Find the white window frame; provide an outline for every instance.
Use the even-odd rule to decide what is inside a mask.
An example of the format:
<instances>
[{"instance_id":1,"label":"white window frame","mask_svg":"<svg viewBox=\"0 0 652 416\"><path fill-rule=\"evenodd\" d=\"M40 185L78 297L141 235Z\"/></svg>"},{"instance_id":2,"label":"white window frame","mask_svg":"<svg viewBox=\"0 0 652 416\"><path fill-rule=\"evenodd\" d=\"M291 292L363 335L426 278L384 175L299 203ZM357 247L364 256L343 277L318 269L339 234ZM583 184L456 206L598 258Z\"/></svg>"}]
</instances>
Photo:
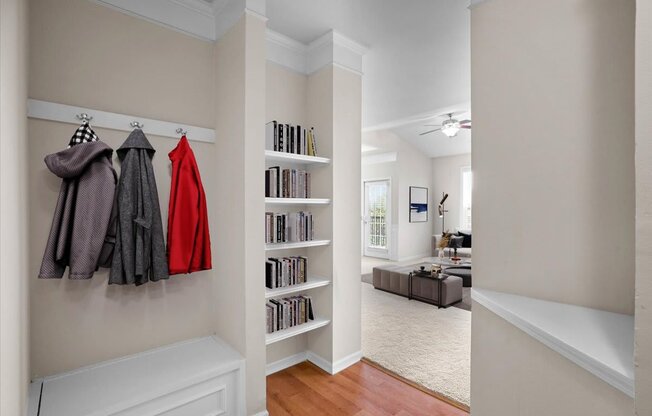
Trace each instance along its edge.
<instances>
[{"instance_id":1,"label":"white window frame","mask_svg":"<svg viewBox=\"0 0 652 416\"><path fill-rule=\"evenodd\" d=\"M375 257L389 259L391 251L392 225L391 219L392 201L392 177L386 177L382 178L363 179L363 204L362 208L364 212L363 215L366 215L366 183L375 182L388 182L387 195L386 218L386 235L387 247L384 249L368 246L367 241L366 228L367 224L363 224L364 229L363 232L363 255L370 257Z\"/></svg>"},{"instance_id":2,"label":"white window frame","mask_svg":"<svg viewBox=\"0 0 652 416\"><path fill-rule=\"evenodd\" d=\"M473 190L473 174L471 166L464 166L460 168L460 182L459 186L460 192L460 198L459 205L460 209L459 218L459 230L469 230L472 228L473 218L471 221L471 227L467 227L465 219L464 198L464 173L471 173L471 188ZM471 195L473 193L471 189L471 191ZM471 208L473 203L471 202Z\"/></svg>"}]
</instances>

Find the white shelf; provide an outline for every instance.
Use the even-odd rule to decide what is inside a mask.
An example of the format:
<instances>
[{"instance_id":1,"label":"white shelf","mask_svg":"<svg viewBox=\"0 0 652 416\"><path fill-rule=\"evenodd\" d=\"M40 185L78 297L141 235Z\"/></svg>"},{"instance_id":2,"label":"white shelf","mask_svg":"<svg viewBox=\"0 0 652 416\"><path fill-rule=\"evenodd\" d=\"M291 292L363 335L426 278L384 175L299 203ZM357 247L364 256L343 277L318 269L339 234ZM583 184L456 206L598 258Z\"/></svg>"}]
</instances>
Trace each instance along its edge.
<instances>
[{"instance_id":1,"label":"white shelf","mask_svg":"<svg viewBox=\"0 0 652 416\"><path fill-rule=\"evenodd\" d=\"M266 334L266 345L270 345L270 344L296 336L325 326L329 324L330 320L321 318L317 318L317 319L310 321L307 323L299 325L286 329L274 332L270 334Z\"/></svg>"},{"instance_id":2,"label":"white shelf","mask_svg":"<svg viewBox=\"0 0 652 416\"><path fill-rule=\"evenodd\" d=\"M290 205L327 205L331 203L331 200L328 198L277 198L265 197L265 204Z\"/></svg>"},{"instance_id":3,"label":"white shelf","mask_svg":"<svg viewBox=\"0 0 652 416\"><path fill-rule=\"evenodd\" d=\"M542 343L622 392L634 398L634 316L603 311L595 309L474 288L472 292L472 299Z\"/></svg>"},{"instance_id":4,"label":"white shelf","mask_svg":"<svg viewBox=\"0 0 652 416\"><path fill-rule=\"evenodd\" d=\"M297 242L279 243L270 243L266 244L265 249L266 251L279 250L291 249L311 247L324 246L331 244L331 240L312 240L310 241Z\"/></svg>"},{"instance_id":5,"label":"white shelf","mask_svg":"<svg viewBox=\"0 0 652 416\"><path fill-rule=\"evenodd\" d=\"M325 165L330 164L330 159L328 158L312 156L303 155L290 153L280 152L269 150L265 150L265 159L268 161L277 161L293 163Z\"/></svg>"},{"instance_id":6,"label":"white shelf","mask_svg":"<svg viewBox=\"0 0 652 416\"><path fill-rule=\"evenodd\" d=\"M276 297L283 296L315 288L326 286L330 284L330 280L324 278L318 277L308 277L308 280L304 283L273 289L266 288L265 297L267 299Z\"/></svg>"}]
</instances>

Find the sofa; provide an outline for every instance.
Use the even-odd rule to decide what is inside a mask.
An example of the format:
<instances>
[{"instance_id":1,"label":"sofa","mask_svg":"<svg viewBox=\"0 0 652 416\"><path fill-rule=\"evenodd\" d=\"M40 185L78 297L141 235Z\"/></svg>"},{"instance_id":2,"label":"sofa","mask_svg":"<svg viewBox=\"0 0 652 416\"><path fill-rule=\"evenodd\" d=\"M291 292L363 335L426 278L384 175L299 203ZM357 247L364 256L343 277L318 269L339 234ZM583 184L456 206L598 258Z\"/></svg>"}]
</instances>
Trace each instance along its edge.
<instances>
[{"instance_id":1,"label":"sofa","mask_svg":"<svg viewBox=\"0 0 652 416\"><path fill-rule=\"evenodd\" d=\"M465 243L462 247L457 249L457 257L463 257L468 258L472 257L472 251L471 230L461 230L452 234L454 235L465 235ZM438 248L439 242L442 238L442 234L436 234L432 236L432 256L438 256ZM446 255L452 255L453 249L449 248L445 248Z\"/></svg>"}]
</instances>

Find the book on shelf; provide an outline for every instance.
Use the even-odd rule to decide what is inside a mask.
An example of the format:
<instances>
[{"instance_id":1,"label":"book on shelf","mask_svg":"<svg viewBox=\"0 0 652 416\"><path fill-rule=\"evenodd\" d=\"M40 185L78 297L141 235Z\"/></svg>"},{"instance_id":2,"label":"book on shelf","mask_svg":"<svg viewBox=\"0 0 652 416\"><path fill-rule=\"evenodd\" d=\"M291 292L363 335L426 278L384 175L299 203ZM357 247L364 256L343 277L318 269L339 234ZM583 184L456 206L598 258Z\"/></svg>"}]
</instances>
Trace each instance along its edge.
<instances>
[{"instance_id":1,"label":"book on shelf","mask_svg":"<svg viewBox=\"0 0 652 416\"><path fill-rule=\"evenodd\" d=\"M268 258L266 262L266 268L265 283L267 288L273 289L291 286L306 282L307 270L307 258L302 256L290 256L292 257L274 258Z\"/></svg>"},{"instance_id":2,"label":"book on shelf","mask_svg":"<svg viewBox=\"0 0 652 416\"><path fill-rule=\"evenodd\" d=\"M314 229L312 213L310 212L298 211L300 212L283 213L265 212L265 243L272 243L299 242L308 241L314 240Z\"/></svg>"},{"instance_id":3,"label":"book on shelf","mask_svg":"<svg viewBox=\"0 0 652 416\"><path fill-rule=\"evenodd\" d=\"M271 333L303 324L314 319L312 300L310 296L299 295L299 296L288 297L279 299L271 299L266 304L266 317L267 319L266 332Z\"/></svg>"},{"instance_id":4,"label":"book on shelf","mask_svg":"<svg viewBox=\"0 0 652 416\"><path fill-rule=\"evenodd\" d=\"M317 156L316 135L315 137L314 126L308 129L299 125L293 125L286 123L281 123L276 120L266 123L265 136L265 141L266 149L281 152L313 156Z\"/></svg>"},{"instance_id":5,"label":"book on shelf","mask_svg":"<svg viewBox=\"0 0 652 416\"><path fill-rule=\"evenodd\" d=\"M311 190L311 175L309 171L294 169L285 169L281 170L278 166L268 168L265 172L265 196L275 198L310 198Z\"/></svg>"}]
</instances>

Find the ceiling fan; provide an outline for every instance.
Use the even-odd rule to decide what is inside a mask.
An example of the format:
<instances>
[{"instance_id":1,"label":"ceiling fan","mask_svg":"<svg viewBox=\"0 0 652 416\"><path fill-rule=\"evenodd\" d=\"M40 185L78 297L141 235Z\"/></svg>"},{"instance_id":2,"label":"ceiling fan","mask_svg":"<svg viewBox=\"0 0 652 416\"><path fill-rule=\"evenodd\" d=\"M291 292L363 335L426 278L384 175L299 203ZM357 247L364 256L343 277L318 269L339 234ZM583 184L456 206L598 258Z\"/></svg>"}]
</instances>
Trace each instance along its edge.
<instances>
[{"instance_id":1,"label":"ceiling fan","mask_svg":"<svg viewBox=\"0 0 652 416\"><path fill-rule=\"evenodd\" d=\"M435 132L440 131L447 136L452 138L456 136L460 129L471 129L471 120L468 119L459 121L453 118L452 119L453 113L447 113L448 119L444 120L438 128L424 132L420 134L421 136ZM427 127L434 127L438 125L424 125Z\"/></svg>"}]
</instances>

